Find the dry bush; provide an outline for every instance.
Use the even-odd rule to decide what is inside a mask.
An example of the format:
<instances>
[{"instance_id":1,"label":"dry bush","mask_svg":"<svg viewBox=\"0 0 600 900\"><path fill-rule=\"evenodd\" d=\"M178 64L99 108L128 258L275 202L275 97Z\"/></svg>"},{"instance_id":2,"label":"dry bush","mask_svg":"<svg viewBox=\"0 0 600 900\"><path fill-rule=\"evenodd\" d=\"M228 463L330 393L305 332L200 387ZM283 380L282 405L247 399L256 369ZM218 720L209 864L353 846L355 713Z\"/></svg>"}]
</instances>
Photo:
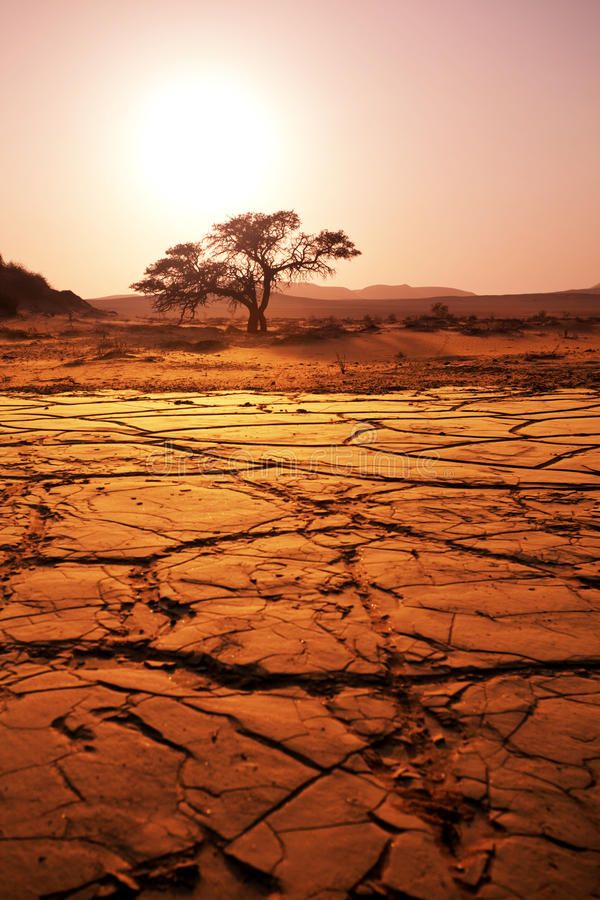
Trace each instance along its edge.
<instances>
[{"instance_id":1,"label":"dry bush","mask_svg":"<svg viewBox=\"0 0 600 900\"><path fill-rule=\"evenodd\" d=\"M122 339L117 337L105 337L98 342L95 347L95 354L97 358L115 358L121 355L126 355L131 351L131 347Z\"/></svg>"},{"instance_id":2,"label":"dry bush","mask_svg":"<svg viewBox=\"0 0 600 900\"><path fill-rule=\"evenodd\" d=\"M405 328L416 331L430 332L439 330L443 326L443 321L429 315L424 314L420 316L409 316L404 319L404 324Z\"/></svg>"},{"instance_id":3,"label":"dry bush","mask_svg":"<svg viewBox=\"0 0 600 900\"><path fill-rule=\"evenodd\" d=\"M360 330L364 332L370 332L374 333L379 331L379 325L381 320L368 314L363 317L362 326Z\"/></svg>"},{"instance_id":4,"label":"dry bush","mask_svg":"<svg viewBox=\"0 0 600 900\"><path fill-rule=\"evenodd\" d=\"M347 367L347 358L344 353L336 352L335 360L338 367L342 375L346 373Z\"/></svg>"},{"instance_id":5,"label":"dry bush","mask_svg":"<svg viewBox=\"0 0 600 900\"><path fill-rule=\"evenodd\" d=\"M278 342L283 344L292 343L308 343L317 341L333 339L341 337L349 333L336 319L331 320L325 320L324 324L312 326L287 335L281 338Z\"/></svg>"}]
</instances>

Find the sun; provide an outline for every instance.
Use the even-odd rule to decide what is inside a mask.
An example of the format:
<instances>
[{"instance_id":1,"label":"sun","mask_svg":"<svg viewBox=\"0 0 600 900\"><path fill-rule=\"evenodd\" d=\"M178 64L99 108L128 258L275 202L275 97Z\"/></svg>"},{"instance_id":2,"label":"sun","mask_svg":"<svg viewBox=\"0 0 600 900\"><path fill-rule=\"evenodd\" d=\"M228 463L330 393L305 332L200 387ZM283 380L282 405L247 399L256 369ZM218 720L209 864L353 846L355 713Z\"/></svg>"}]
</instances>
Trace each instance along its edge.
<instances>
[{"instance_id":1,"label":"sun","mask_svg":"<svg viewBox=\"0 0 600 900\"><path fill-rule=\"evenodd\" d=\"M234 205L241 208L246 200L252 200L264 186L273 166L277 142L273 116L257 95L247 88L221 78L185 78L164 84L144 102L139 119L138 138L138 170L145 188L176 209L188 209L218 211Z\"/></svg>"}]
</instances>

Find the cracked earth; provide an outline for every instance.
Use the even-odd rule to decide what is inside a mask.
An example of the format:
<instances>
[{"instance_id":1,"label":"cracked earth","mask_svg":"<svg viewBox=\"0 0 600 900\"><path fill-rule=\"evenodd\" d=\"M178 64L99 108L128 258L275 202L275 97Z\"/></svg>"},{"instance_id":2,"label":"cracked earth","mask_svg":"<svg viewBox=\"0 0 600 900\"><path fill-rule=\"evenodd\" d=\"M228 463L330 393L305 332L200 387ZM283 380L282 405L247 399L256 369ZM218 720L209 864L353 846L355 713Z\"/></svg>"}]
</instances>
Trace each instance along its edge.
<instances>
[{"instance_id":1,"label":"cracked earth","mask_svg":"<svg viewBox=\"0 0 600 900\"><path fill-rule=\"evenodd\" d=\"M529 397L457 389L404 395L152 394L105 392L90 396L5 396L2 400L1 590L0 859L4 896L12 898L181 897L232 900L260 898L584 898L600 895L600 599L599 400L593 392L567 390Z\"/></svg>"}]
</instances>

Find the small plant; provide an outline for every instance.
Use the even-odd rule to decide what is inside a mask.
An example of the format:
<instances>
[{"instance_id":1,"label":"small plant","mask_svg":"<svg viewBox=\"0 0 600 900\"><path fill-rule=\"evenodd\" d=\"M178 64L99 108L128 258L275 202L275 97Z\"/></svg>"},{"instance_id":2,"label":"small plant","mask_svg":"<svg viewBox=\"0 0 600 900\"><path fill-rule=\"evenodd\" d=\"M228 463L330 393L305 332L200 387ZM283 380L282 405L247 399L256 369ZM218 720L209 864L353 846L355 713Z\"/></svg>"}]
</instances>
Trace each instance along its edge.
<instances>
[{"instance_id":1,"label":"small plant","mask_svg":"<svg viewBox=\"0 0 600 900\"><path fill-rule=\"evenodd\" d=\"M127 352L128 348L126 342L117 338L104 338L96 344L96 355L100 357L108 355L114 356L124 354Z\"/></svg>"},{"instance_id":2,"label":"small plant","mask_svg":"<svg viewBox=\"0 0 600 900\"><path fill-rule=\"evenodd\" d=\"M346 374L347 366L347 358L345 354L336 351L336 363L342 375Z\"/></svg>"}]
</instances>

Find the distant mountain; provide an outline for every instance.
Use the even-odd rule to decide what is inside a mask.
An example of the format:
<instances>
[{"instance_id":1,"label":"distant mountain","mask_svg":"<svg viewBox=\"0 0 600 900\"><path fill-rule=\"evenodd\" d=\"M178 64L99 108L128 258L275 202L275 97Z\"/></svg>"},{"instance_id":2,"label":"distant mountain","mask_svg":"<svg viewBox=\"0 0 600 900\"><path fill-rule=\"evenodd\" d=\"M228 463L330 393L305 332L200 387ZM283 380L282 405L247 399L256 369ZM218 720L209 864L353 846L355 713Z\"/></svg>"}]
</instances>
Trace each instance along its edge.
<instances>
[{"instance_id":1,"label":"distant mountain","mask_svg":"<svg viewBox=\"0 0 600 900\"><path fill-rule=\"evenodd\" d=\"M482 295L447 295L426 298L390 299L365 299L351 295L343 300L320 297L296 296L292 294L275 293L272 297L268 312L269 318L323 318L330 317L359 319L366 315L385 317L393 314L399 319L428 312L432 302L442 302L456 315L476 315L482 317L493 315L500 317L526 317L534 315L543 310L550 315L561 315L565 313L584 316L600 315L600 285L595 288L561 292L530 294ZM94 298L91 302L99 309L116 312L119 316L131 318L156 316L152 304L152 298L133 294ZM226 301L219 301L197 310L197 320L215 317L233 317ZM243 309L236 314L243 318Z\"/></svg>"},{"instance_id":2,"label":"distant mountain","mask_svg":"<svg viewBox=\"0 0 600 900\"><path fill-rule=\"evenodd\" d=\"M568 292L559 292L562 293L569 293L600 294L600 283L588 288L572 290Z\"/></svg>"},{"instance_id":3,"label":"distant mountain","mask_svg":"<svg viewBox=\"0 0 600 900\"><path fill-rule=\"evenodd\" d=\"M97 315L102 314L90 304L71 291L58 291L52 288L41 274L34 273L15 263L5 263L0 255L0 317L14 316L19 313L28 313L66 314L70 312L81 315Z\"/></svg>"},{"instance_id":4,"label":"distant mountain","mask_svg":"<svg viewBox=\"0 0 600 900\"><path fill-rule=\"evenodd\" d=\"M356 304L365 301L393 301L407 299L421 300L441 296L470 297L472 293L453 288L439 287L413 287L406 284L398 285L374 285L359 289L352 289L336 286L318 285L307 282L301 282L288 286L281 286L273 297L272 308L277 310L275 314L285 316L356 314ZM116 312L120 315L130 317L146 317L154 315L151 299L133 294L125 294L93 298L89 302L99 309ZM227 304L223 302L210 305L213 316L228 315L229 311ZM341 308L338 301L354 301L354 306ZM322 301L333 301L331 309L322 307ZM359 315L364 315L368 310L361 305ZM300 303L294 303L292 298L297 298ZM391 306L387 314L393 310Z\"/></svg>"},{"instance_id":5,"label":"distant mountain","mask_svg":"<svg viewBox=\"0 0 600 900\"><path fill-rule=\"evenodd\" d=\"M475 296L472 292L452 288L436 286L415 287L407 284L395 285L376 284L359 289L352 289L336 286L317 285L309 282L300 282L279 288L280 293L289 296L335 300L363 300L428 299L433 297L446 296Z\"/></svg>"}]
</instances>

